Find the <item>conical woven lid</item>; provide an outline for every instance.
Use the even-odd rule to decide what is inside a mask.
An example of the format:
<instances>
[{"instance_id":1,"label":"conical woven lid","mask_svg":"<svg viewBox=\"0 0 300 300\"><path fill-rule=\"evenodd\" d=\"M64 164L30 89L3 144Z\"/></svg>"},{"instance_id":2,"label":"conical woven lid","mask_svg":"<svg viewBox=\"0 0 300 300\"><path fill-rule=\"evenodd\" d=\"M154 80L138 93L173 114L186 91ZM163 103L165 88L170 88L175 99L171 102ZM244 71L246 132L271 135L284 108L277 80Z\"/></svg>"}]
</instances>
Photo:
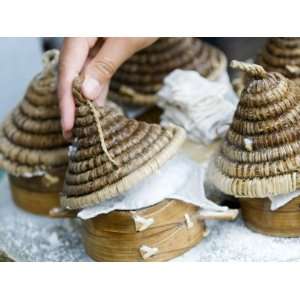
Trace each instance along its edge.
<instances>
[{"instance_id":1,"label":"conical woven lid","mask_svg":"<svg viewBox=\"0 0 300 300\"><path fill-rule=\"evenodd\" d=\"M300 38L270 38L267 42L264 48L260 54L257 58L257 63L264 67L266 71L278 72L282 74L288 78L295 80L299 83L300 81Z\"/></svg>"},{"instance_id":2,"label":"conical woven lid","mask_svg":"<svg viewBox=\"0 0 300 300\"><path fill-rule=\"evenodd\" d=\"M58 99L56 95L57 75L57 66L59 54L58 50L52 50L45 53L43 59L44 65L44 69L32 80L22 101L12 112L6 119L2 125L0 132L0 167L6 170L7 172L17 176L22 175L38 174L42 171L49 170L67 165L67 144L62 135L58 103Z\"/></svg>"},{"instance_id":3,"label":"conical woven lid","mask_svg":"<svg viewBox=\"0 0 300 300\"><path fill-rule=\"evenodd\" d=\"M63 208L76 209L94 205L102 201L122 194L135 185L144 178L151 174L175 154L185 139L185 131L178 127L170 127L164 128L155 124L150 124L127 118L108 107L96 108L92 102L83 98L79 90L80 82L74 83L73 93L77 103L75 125L73 132L75 139L75 149L70 156L65 179L65 185L61 201Z\"/></svg>"},{"instance_id":4,"label":"conical woven lid","mask_svg":"<svg viewBox=\"0 0 300 300\"><path fill-rule=\"evenodd\" d=\"M222 145L219 155L215 158L214 165L209 175L217 187L225 193L241 197L256 197L261 198L273 195L288 193L297 190L298 172L300 165L300 91L296 84L278 73L267 73L261 66L233 61L232 66L246 72L251 79L248 85L243 91L233 121Z\"/></svg>"},{"instance_id":5,"label":"conical woven lid","mask_svg":"<svg viewBox=\"0 0 300 300\"><path fill-rule=\"evenodd\" d=\"M217 79L225 71L227 62L224 54L216 48L196 38L161 38L151 46L137 53L120 67L112 79L111 84L109 98L117 102L141 105L152 105L156 102L157 98L156 94L160 88L166 75L176 69L196 70L203 76L213 80Z\"/></svg>"}]
</instances>

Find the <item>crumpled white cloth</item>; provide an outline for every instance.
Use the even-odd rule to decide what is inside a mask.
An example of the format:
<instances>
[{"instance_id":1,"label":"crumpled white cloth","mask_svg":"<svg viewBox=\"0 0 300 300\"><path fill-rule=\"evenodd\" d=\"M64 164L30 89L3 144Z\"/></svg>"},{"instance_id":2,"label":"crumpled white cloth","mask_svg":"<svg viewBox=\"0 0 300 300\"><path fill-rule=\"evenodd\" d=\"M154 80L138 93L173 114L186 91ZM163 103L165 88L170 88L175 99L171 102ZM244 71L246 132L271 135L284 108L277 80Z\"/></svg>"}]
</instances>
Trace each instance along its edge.
<instances>
[{"instance_id":1,"label":"crumpled white cloth","mask_svg":"<svg viewBox=\"0 0 300 300\"><path fill-rule=\"evenodd\" d=\"M203 166L190 159L185 154L178 154L173 158L164 164L165 165L153 174L143 180L120 197L116 197L89 208L85 208L78 213L78 217L82 219L88 219L104 213L108 213L115 210L134 210L147 207L155 204L167 198L171 198L180 200L197 205L203 209L211 211L226 211L228 208L224 206L220 206L211 201L206 198L204 189L205 169Z\"/></svg>"},{"instance_id":2,"label":"crumpled white cloth","mask_svg":"<svg viewBox=\"0 0 300 300\"><path fill-rule=\"evenodd\" d=\"M159 99L157 104L164 110L161 120L162 124L173 123L182 127L187 131L189 137L193 140L205 144L209 144L226 132L231 121L236 107L237 99L233 91L228 78L224 75L220 77L219 81L212 81L204 78L198 72L182 70L177 69L169 74L164 80L163 86L158 93Z\"/></svg>"},{"instance_id":3,"label":"crumpled white cloth","mask_svg":"<svg viewBox=\"0 0 300 300\"><path fill-rule=\"evenodd\" d=\"M271 205L270 207L271 211L274 211L287 204L295 198L299 196L300 194L300 190L297 190L297 191L282 195L273 196L269 197L270 201L271 201Z\"/></svg>"}]
</instances>

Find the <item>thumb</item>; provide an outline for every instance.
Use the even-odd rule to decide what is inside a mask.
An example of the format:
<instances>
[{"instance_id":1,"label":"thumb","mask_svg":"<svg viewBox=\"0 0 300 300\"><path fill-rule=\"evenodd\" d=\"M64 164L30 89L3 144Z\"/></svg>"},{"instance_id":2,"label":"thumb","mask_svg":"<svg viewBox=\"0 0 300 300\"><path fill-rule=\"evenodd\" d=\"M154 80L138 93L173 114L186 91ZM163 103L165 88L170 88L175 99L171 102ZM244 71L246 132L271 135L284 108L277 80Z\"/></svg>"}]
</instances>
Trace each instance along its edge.
<instances>
[{"instance_id":1,"label":"thumb","mask_svg":"<svg viewBox=\"0 0 300 300\"><path fill-rule=\"evenodd\" d=\"M82 86L82 91L85 97L92 100L97 100L102 93L103 95L103 91L107 86L111 78L114 74L116 70L116 67L113 61L110 57L102 56L101 50L97 55L87 66L84 71L84 80Z\"/></svg>"},{"instance_id":2,"label":"thumb","mask_svg":"<svg viewBox=\"0 0 300 300\"><path fill-rule=\"evenodd\" d=\"M137 51L142 49L141 42L137 42L138 38L107 38L95 57L87 64L83 72L84 77L84 81L82 85L82 91L84 96L92 100L96 100L104 94L104 89L109 85L109 81L116 71L121 64Z\"/></svg>"}]
</instances>

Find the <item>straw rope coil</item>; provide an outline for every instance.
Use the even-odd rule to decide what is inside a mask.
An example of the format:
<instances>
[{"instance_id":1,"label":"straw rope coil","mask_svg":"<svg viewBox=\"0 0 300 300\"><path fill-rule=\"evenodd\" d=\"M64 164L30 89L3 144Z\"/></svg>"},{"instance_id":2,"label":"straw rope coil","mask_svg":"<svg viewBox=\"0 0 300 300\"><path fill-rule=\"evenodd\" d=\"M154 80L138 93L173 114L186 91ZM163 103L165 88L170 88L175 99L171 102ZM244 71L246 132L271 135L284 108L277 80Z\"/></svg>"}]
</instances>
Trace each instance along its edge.
<instances>
[{"instance_id":1,"label":"straw rope coil","mask_svg":"<svg viewBox=\"0 0 300 300\"><path fill-rule=\"evenodd\" d=\"M114 101L136 105L153 105L157 100L156 94L161 87L164 78L172 71L176 69L196 70L202 75L207 78L213 80L217 79L226 69L227 62L224 54L219 50L195 38L161 38L151 46L137 53L119 68L112 80L110 89L109 98Z\"/></svg>"},{"instance_id":2,"label":"straw rope coil","mask_svg":"<svg viewBox=\"0 0 300 300\"><path fill-rule=\"evenodd\" d=\"M58 99L56 94L57 80L57 68L59 53L57 50L50 50L43 55L43 60L44 68L31 82L21 103L16 107L3 123L0 132L0 167L4 169L9 173L16 176L21 176L25 174L36 174L56 168L60 168L66 166L67 162L67 143L64 139L61 132L60 119L58 103Z\"/></svg>"},{"instance_id":3,"label":"straw rope coil","mask_svg":"<svg viewBox=\"0 0 300 300\"><path fill-rule=\"evenodd\" d=\"M76 139L75 145L76 151L70 156L61 203L65 208L76 209L94 205L102 201L119 195L125 192L144 178L151 174L175 154L185 139L185 133L183 129L174 126L165 128L154 124L149 124L126 118L118 112L108 107L96 107L89 100L84 98L80 91L80 79L74 82L73 94L76 101L76 115L73 133Z\"/></svg>"},{"instance_id":4,"label":"straw rope coil","mask_svg":"<svg viewBox=\"0 0 300 300\"><path fill-rule=\"evenodd\" d=\"M278 72L291 79L299 83L300 73L300 40L299 36L294 38L270 38L261 52L258 56L256 60L258 64L262 65L267 71Z\"/></svg>"},{"instance_id":5,"label":"straw rope coil","mask_svg":"<svg viewBox=\"0 0 300 300\"><path fill-rule=\"evenodd\" d=\"M299 128L300 110L300 90L294 82L277 73L268 73L262 66L234 61L230 65L246 73L250 78L249 83L242 92L239 104L236 110L233 121L218 154L215 158L209 175L217 187L225 193L240 197L261 198L295 191L299 183L300 151L300 132Z\"/></svg>"}]
</instances>

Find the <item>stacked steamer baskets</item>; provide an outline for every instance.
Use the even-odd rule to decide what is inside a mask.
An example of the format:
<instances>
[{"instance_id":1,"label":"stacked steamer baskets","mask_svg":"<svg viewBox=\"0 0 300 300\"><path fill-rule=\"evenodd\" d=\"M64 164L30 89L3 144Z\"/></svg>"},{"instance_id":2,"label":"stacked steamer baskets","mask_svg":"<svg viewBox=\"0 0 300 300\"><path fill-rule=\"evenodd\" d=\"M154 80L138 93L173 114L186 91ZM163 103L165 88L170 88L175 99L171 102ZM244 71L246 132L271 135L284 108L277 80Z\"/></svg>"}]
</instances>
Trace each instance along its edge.
<instances>
[{"instance_id":1,"label":"stacked steamer baskets","mask_svg":"<svg viewBox=\"0 0 300 300\"><path fill-rule=\"evenodd\" d=\"M154 106L158 99L157 93L163 84L163 79L171 72L176 69L195 70L208 79L215 80L219 79L224 73L226 69L227 63L225 55L218 49L196 38L160 38L156 43L134 55L118 69L111 81L109 96L111 100L124 104L139 106ZM155 121L160 119L154 116Z\"/></svg>"},{"instance_id":2,"label":"stacked steamer baskets","mask_svg":"<svg viewBox=\"0 0 300 300\"><path fill-rule=\"evenodd\" d=\"M59 55L58 50L50 50L44 54L43 58L44 68L31 82L22 101L11 113L6 119L2 125L0 132L0 168L3 168L9 175L10 184L13 198L18 206L30 212L38 214L47 215L50 209L59 205L59 193L62 189L65 170L67 163L67 144L63 137L61 132L60 119L57 95L56 97L57 73L57 66Z\"/></svg>"},{"instance_id":3,"label":"stacked steamer baskets","mask_svg":"<svg viewBox=\"0 0 300 300\"><path fill-rule=\"evenodd\" d=\"M74 82L73 94L76 101L76 115L73 133L75 140L69 160L62 197L61 204L65 211L53 210L52 215L65 217L67 211L75 216L80 209L94 206L123 194L142 180L157 170L175 154L184 141L185 133L183 129L175 126L164 128L156 124L150 124L127 118L111 108L105 107L95 107L93 102L83 98L80 92L80 80ZM83 241L88 255L98 261L165 261L180 255L198 243L205 235L205 224L198 216L198 207L178 200L166 199L150 207L132 211L124 210L120 211L115 210L107 214L102 214L87 220L82 220Z\"/></svg>"},{"instance_id":4,"label":"stacked steamer baskets","mask_svg":"<svg viewBox=\"0 0 300 300\"><path fill-rule=\"evenodd\" d=\"M221 147L220 153L216 156L210 176L216 186L223 192L240 198L242 214L244 220L248 227L256 231L269 235L289 237L300 236L300 197L295 198L274 212L270 210L270 197L294 192L299 187L300 145L300 132L299 128L300 112L300 90L294 82L275 72L267 73L260 65L242 63L233 61L231 66L246 73L249 78L248 83L242 93L233 121Z\"/></svg>"},{"instance_id":5,"label":"stacked steamer baskets","mask_svg":"<svg viewBox=\"0 0 300 300\"><path fill-rule=\"evenodd\" d=\"M261 52L258 56L256 60L257 63L264 67L265 70L272 72L278 72L282 74L286 77L294 81L298 84L300 83L300 38L270 38Z\"/></svg>"}]
</instances>

